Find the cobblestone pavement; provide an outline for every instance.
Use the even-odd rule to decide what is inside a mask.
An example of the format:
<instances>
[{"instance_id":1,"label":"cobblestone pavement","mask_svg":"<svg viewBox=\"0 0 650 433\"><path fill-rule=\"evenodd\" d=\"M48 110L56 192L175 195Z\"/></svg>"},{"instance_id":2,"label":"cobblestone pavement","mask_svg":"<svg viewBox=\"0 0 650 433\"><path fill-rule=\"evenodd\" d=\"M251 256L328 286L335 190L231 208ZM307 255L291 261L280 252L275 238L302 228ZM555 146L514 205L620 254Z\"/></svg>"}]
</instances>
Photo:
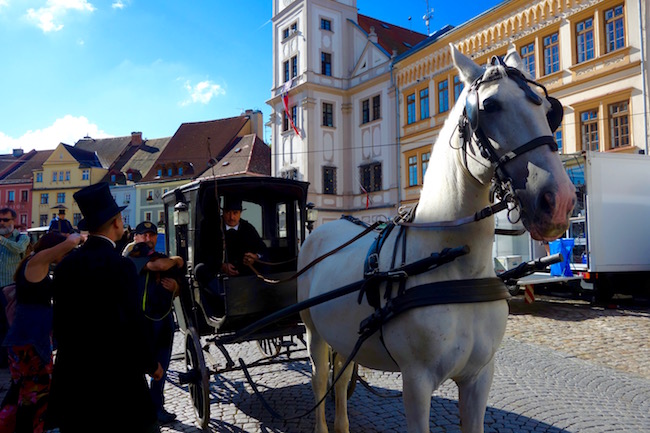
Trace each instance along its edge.
<instances>
[{"instance_id":1,"label":"cobblestone pavement","mask_svg":"<svg viewBox=\"0 0 650 433\"><path fill-rule=\"evenodd\" d=\"M524 304L522 296L510 300L511 311L506 336L497 356L495 376L489 399L485 422L487 432L635 432L650 431L650 351L647 343L650 330L650 308L628 308L604 309L579 301L541 297L532 305ZM211 411L210 432L253 432L301 433L313 431L313 415L287 421L274 420L262 406L240 371L212 376L210 384ZM349 404L350 430L357 433L406 432L404 409L399 393L401 386L400 374L361 369L360 373L371 385L374 391L391 397L379 397L358 384ZM252 368L251 373L261 392L273 407L285 416L298 414L311 408L313 400L309 381L311 368L306 360L296 360L288 363ZM183 335L179 332L175 341L175 359L172 363L166 388L166 409L179 415L177 421L162 428L163 432L199 432L187 388L178 384L178 374L185 371L183 352ZM448 380L433 395L430 427L432 432L458 432L457 387ZM248 363L262 357L254 342L227 346L233 359L241 357ZM333 401L326 402L327 417L332 431ZM210 353L222 363L223 356L213 346ZM6 384L8 377L4 369L0 375L0 384Z\"/></svg>"}]
</instances>

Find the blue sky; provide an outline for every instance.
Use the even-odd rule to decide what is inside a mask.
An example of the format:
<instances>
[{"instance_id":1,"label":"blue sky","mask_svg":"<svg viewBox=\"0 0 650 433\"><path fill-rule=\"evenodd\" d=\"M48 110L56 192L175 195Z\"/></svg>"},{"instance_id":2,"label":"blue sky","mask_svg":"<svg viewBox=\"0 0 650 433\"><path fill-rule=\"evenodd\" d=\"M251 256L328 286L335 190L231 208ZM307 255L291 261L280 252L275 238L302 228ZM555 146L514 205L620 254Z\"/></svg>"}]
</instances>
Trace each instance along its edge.
<instances>
[{"instance_id":1,"label":"blue sky","mask_svg":"<svg viewBox=\"0 0 650 433\"><path fill-rule=\"evenodd\" d=\"M262 109L266 123L271 109L266 104L272 84L272 47L271 0L228 1L224 0L0 0L0 153L10 153L12 148L33 149L53 149L60 141L71 145L86 135L97 138L128 135L133 131L141 131L146 139L172 136L181 123L216 119L240 115L245 109ZM357 7L362 14L424 33L428 30L422 18L427 10L427 0L357 0ZM429 0L429 9L435 9L430 25L431 32L447 24L458 25L503 1L499 0L458 0L454 2Z\"/></svg>"}]
</instances>

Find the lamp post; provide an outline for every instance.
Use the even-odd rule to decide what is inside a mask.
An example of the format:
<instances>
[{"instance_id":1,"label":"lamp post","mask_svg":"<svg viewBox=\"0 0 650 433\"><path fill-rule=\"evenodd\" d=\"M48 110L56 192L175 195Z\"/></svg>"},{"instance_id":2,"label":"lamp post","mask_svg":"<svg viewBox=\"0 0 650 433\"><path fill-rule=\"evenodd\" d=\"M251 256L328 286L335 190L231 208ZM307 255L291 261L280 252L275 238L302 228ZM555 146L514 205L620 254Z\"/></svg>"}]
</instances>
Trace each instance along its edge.
<instances>
[{"instance_id":1,"label":"lamp post","mask_svg":"<svg viewBox=\"0 0 650 433\"><path fill-rule=\"evenodd\" d=\"M314 227L314 222L316 222L318 218L318 211L319 210L315 209L315 204L312 202L310 202L306 204L306 210L307 208L306 215L307 229L309 233L311 233Z\"/></svg>"}]
</instances>

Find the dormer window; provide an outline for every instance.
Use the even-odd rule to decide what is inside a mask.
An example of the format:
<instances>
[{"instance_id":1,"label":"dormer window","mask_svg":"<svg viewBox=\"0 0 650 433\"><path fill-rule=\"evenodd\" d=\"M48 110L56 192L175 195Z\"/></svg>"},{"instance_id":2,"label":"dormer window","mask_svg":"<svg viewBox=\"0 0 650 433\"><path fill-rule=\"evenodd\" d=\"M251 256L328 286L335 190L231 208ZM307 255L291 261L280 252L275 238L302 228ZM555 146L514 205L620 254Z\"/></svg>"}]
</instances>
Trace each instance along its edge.
<instances>
[{"instance_id":1,"label":"dormer window","mask_svg":"<svg viewBox=\"0 0 650 433\"><path fill-rule=\"evenodd\" d=\"M162 177L162 170L160 167L157 171L157 177Z\"/></svg>"},{"instance_id":2,"label":"dormer window","mask_svg":"<svg viewBox=\"0 0 650 433\"><path fill-rule=\"evenodd\" d=\"M115 183L116 181L116 176L115 174L111 174L110 177L110 179L111 183Z\"/></svg>"},{"instance_id":3,"label":"dormer window","mask_svg":"<svg viewBox=\"0 0 650 433\"><path fill-rule=\"evenodd\" d=\"M172 175L173 177L173 169L174 168L170 167L167 170L167 176L171 177Z\"/></svg>"}]
</instances>

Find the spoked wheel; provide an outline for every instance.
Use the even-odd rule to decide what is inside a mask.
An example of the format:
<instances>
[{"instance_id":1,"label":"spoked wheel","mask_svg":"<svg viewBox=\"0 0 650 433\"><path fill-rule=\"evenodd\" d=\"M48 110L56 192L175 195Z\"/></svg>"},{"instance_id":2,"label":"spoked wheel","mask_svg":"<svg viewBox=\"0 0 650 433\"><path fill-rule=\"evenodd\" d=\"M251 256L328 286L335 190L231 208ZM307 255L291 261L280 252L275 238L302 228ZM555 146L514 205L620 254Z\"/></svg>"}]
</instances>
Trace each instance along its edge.
<instances>
[{"instance_id":1,"label":"spoked wheel","mask_svg":"<svg viewBox=\"0 0 650 433\"><path fill-rule=\"evenodd\" d=\"M276 337L274 338L269 338L257 340L258 347L262 354L268 357L273 357L278 355L283 347L282 342L282 337Z\"/></svg>"},{"instance_id":2,"label":"spoked wheel","mask_svg":"<svg viewBox=\"0 0 650 433\"><path fill-rule=\"evenodd\" d=\"M185 333L185 353L186 371L181 378L181 383L186 383L192 400L197 420L202 429L206 429L208 425L210 418L209 377L200 340L198 333L194 327L188 327Z\"/></svg>"}]
</instances>

